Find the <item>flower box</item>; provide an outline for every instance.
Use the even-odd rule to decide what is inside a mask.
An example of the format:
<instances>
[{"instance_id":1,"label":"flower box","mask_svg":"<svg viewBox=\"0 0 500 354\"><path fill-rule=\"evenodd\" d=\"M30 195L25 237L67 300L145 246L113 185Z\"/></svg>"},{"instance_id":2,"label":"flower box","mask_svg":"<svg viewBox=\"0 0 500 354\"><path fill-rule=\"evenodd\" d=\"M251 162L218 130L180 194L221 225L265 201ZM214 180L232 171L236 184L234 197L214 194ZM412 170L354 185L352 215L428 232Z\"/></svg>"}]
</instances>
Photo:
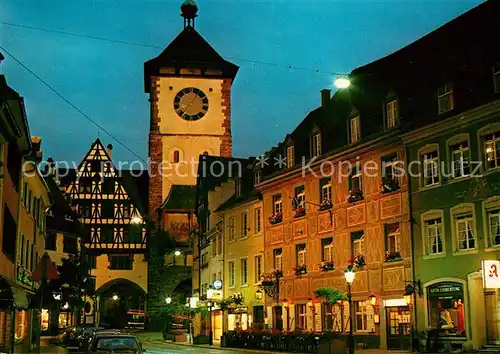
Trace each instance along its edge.
<instances>
[{"instance_id":1,"label":"flower box","mask_svg":"<svg viewBox=\"0 0 500 354\"><path fill-rule=\"evenodd\" d=\"M360 268L361 268L366 265L366 263L364 255L359 255L355 257L354 257L349 260L349 264L351 267Z\"/></svg>"},{"instance_id":2,"label":"flower box","mask_svg":"<svg viewBox=\"0 0 500 354\"><path fill-rule=\"evenodd\" d=\"M281 269L275 268L277 269L273 269L273 271L271 273L272 276L276 278L280 278L283 277L283 271Z\"/></svg>"},{"instance_id":3,"label":"flower box","mask_svg":"<svg viewBox=\"0 0 500 354\"><path fill-rule=\"evenodd\" d=\"M306 264L301 264L299 265L298 265L294 268L296 276L299 277L305 274L307 274L307 268Z\"/></svg>"},{"instance_id":4,"label":"flower box","mask_svg":"<svg viewBox=\"0 0 500 354\"><path fill-rule=\"evenodd\" d=\"M399 251L389 252L391 251L386 251L385 256L385 262L387 262L398 261L402 259L401 255Z\"/></svg>"},{"instance_id":5,"label":"flower box","mask_svg":"<svg viewBox=\"0 0 500 354\"><path fill-rule=\"evenodd\" d=\"M358 201L363 199L363 195L362 191L358 190L350 190L348 196L348 202L351 203Z\"/></svg>"},{"instance_id":6,"label":"flower box","mask_svg":"<svg viewBox=\"0 0 500 354\"><path fill-rule=\"evenodd\" d=\"M335 268L333 261L322 261L320 265L320 270L324 272L331 271L333 271Z\"/></svg>"},{"instance_id":7,"label":"flower box","mask_svg":"<svg viewBox=\"0 0 500 354\"><path fill-rule=\"evenodd\" d=\"M381 187L382 189L382 193L386 193L394 191L398 189L399 189L399 183L396 179L392 178L384 178L386 177L382 178L382 183Z\"/></svg>"},{"instance_id":8,"label":"flower box","mask_svg":"<svg viewBox=\"0 0 500 354\"><path fill-rule=\"evenodd\" d=\"M280 212L276 213L273 213L270 217L269 215L269 220L270 224L274 225L282 222L283 218L283 214Z\"/></svg>"},{"instance_id":9,"label":"flower box","mask_svg":"<svg viewBox=\"0 0 500 354\"><path fill-rule=\"evenodd\" d=\"M330 199L326 199L321 202L319 210L321 211L331 209L333 206L333 204L331 200Z\"/></svg>"},{"instance_id":10,"label":"flower box","mask_svg":"<svg viewBox=\"0 0 500 354\"><path fill-rule=\"evenodd\" d=\"M294 217L300 217L305 215L306 213L306 211L304 207L298 206L300 207L297 207L294 211Z\"/></svg>"}]
</instances>

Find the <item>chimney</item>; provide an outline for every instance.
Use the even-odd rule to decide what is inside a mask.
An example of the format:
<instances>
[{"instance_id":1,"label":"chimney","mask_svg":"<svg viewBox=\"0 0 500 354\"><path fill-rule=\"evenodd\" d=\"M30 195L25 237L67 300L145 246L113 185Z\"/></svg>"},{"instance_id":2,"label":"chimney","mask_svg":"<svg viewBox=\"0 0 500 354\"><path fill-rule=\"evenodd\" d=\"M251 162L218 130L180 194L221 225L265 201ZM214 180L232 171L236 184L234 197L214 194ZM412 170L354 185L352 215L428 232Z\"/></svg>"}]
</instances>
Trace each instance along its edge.
<instances>
[{"instance_id":1,"label":"chimney","mask_svg":"<svg viewBox=\"0 0 500 354\"><path fill-rule=\"evenodd\" d=\"M113 145L112 144L108 144L107 147L107 152L109 156L110 159L112 159L113 147Z\"/></svg>"},{"instance_id":2,"label":"chimney","mask_svg":"<svg viewBox=\"0 0 500 354\"><path fill-rule=\"evenodd\" d=\"M321 105L322 107L326 107L327 103L330 101L331 95L331 90L329 89L325 89L321 90Z\"/></svg>"}]
</instances>

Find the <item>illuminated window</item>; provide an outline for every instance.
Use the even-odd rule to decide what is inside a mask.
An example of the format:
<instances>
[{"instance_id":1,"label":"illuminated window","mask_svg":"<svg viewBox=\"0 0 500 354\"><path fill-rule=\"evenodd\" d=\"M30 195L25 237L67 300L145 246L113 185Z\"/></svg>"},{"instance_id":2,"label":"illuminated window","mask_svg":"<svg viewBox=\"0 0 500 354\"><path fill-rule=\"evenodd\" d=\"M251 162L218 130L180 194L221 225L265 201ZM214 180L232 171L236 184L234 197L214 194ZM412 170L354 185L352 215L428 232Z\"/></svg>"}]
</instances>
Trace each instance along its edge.
<instances>
[{"instance_id":1,"label":"illuminated window","mask_svg":"<svg viewBox=\"0 0 500 354\"><path fill-rule=\"evenodd\" d=\"M422 156L423 160L423 185L426 186L434 185L439 183L439 158L437 149L423 154Z\"/></svg>"},{"instance_id":2,"label":"illuminated window","mask_svg":"<svg viewBox=\"0 0 500 354\"><path fill-rule=\"evenodd\" d=\"M500 167L500 131L496 131L496 132L488 134L484 136L484 145L486 160L486 165L487 169L492 169Z\"/></svg>"},{"instance_id":3,"label":"illuminated window","mask_svg":"<svg viewBox=\"0 0 500 354\"><path fill-rule=\"evenodd\" d=\"M398 100L394 99L386 103L386 110L387 124L387 128L390 129L394 127L398 124L399 116L397 101Z\"/></svg>"},{"instance_id":4,"label":"illuminated window","mask_svg":"<svg viewBox=\"0 0 500 354\"><path fill-rule=\"evenodd\" d=\"M452 168L452 173L453 178L465 177L470 175L470 154L469 145L467 140L451 146Z\"/></svg>"},{"instance_id":5,"label":"illuminated window","mask_svg":"<svg viewBox=\"0 0 500 354\"><path fill-rule=\"evenodd\" d=\"M248 284L248 260L247 258L243 258L242 260L241 258L241 265L240 272L241 270L240 281L241 285L245 285Z\"/></svg>"},{"instance_id":6,"label":"illuminated window","mask_svg":"<svg viewBox=\"0 0 500 354\"><path fill-rule=\"evenodd\" d=\"M320 156L322 152L321 149L321 134L317 133L311 137L311 156L312 158Z\"/></svg>"},{"instance_id":7,"label":"illuminated window","mask_svg":"<svg viewBox=\"0 0 500 354\"><path fill-rule=\"evenodd\" d=\"M287 168L291 168L294 167L295 163L294 150L294 146L290 146L288 147L287 148L287 155L286 160L287 164Z\"/></svg>"},{"instance_id":8,"label":"illuminated window","mask_svg":"<svg viewBox=\"0 0 500 354\"><path fill-rule=\"evenodd\" d=\"M355 143L361 139L360 121L360 117L358 115L357 117L351 118L350 121L350 140L351 144Z\"/></svg>"},{"instance_id":9,"label":"illuminated window","mask_svg":"<svg viewBox=\"0 0 500 354\"><path fill-rule=\"evenodd\" d=\"M281 248L274 250L274 267L275 269L279 269L281 270L283 265L282 250Z\"/></svg>"}]
</instances>

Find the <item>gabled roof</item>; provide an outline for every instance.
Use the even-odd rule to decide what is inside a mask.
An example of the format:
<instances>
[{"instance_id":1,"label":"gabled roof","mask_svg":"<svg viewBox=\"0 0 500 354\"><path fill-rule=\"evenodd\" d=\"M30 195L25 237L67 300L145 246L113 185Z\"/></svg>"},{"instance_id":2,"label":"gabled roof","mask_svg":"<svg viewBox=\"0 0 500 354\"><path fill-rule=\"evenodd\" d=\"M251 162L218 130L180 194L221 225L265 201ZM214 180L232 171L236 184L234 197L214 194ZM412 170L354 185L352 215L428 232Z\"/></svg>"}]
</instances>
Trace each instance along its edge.
<instances>
[{"instance_id":1,"label":"gabled roof","mask_svg":"<svg viewBox=\"0 0 500 354\"><path fill-rule=\"evenodd\" d=\"M166 211L194 211L196 206L196 185L172 185L169 194L160 208Z\"/></svg>"},{"instance_id":2,"label":"gabled roof","mask_svg":"<svg viewBox=\"0 0 500 354\"><path fill-rule=\"evenodd\" d=\"M150 80L151 76L160 75L161 77L160 68L175 68L175 73L168 75L181 75L179 71L181 68L196 69L201 69L203 75L206 69L216 70L209 75L215 77L231 78L234 79L239 67L223 59L211 45L193 28L188 26L167 46L160 55L146 62L144 65L145 92L149 92L150 88Z\"/></svg>"}]
</instances>

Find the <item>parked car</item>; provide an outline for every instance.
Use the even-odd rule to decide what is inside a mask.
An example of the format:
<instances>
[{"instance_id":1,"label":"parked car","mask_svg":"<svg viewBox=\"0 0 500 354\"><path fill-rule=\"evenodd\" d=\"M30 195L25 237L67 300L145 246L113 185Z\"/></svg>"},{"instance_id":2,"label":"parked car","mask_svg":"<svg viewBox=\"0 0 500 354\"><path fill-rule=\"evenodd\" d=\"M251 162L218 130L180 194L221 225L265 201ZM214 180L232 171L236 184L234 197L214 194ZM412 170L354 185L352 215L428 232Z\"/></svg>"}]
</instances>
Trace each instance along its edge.
<instances>
[{"instance_id":1,"label":"parked car","mask_svg":"<svg viewBox=\"0 0 500 354\"><path fill-rule=\"evenodd\" d=\"M141 354L146 353L142 346L139 340L135 335L119 333L103 333L95 335L90 344L89 353L97 353L101 354L106 353L137 354Z\"/></svg>"},{"instance_id":2,"label":"parked car","mask_svg":"<svg viewBox=\"0 0 500 354\"><path fill-rule=\"evenodd\" d=\"M65 331L63 335L63 343L66 347L68 351L78 351L87 350L89 342L92 337L95 329L91 326L77 326L75 327L68 327Z\"/></svg>"}]
</instances>

